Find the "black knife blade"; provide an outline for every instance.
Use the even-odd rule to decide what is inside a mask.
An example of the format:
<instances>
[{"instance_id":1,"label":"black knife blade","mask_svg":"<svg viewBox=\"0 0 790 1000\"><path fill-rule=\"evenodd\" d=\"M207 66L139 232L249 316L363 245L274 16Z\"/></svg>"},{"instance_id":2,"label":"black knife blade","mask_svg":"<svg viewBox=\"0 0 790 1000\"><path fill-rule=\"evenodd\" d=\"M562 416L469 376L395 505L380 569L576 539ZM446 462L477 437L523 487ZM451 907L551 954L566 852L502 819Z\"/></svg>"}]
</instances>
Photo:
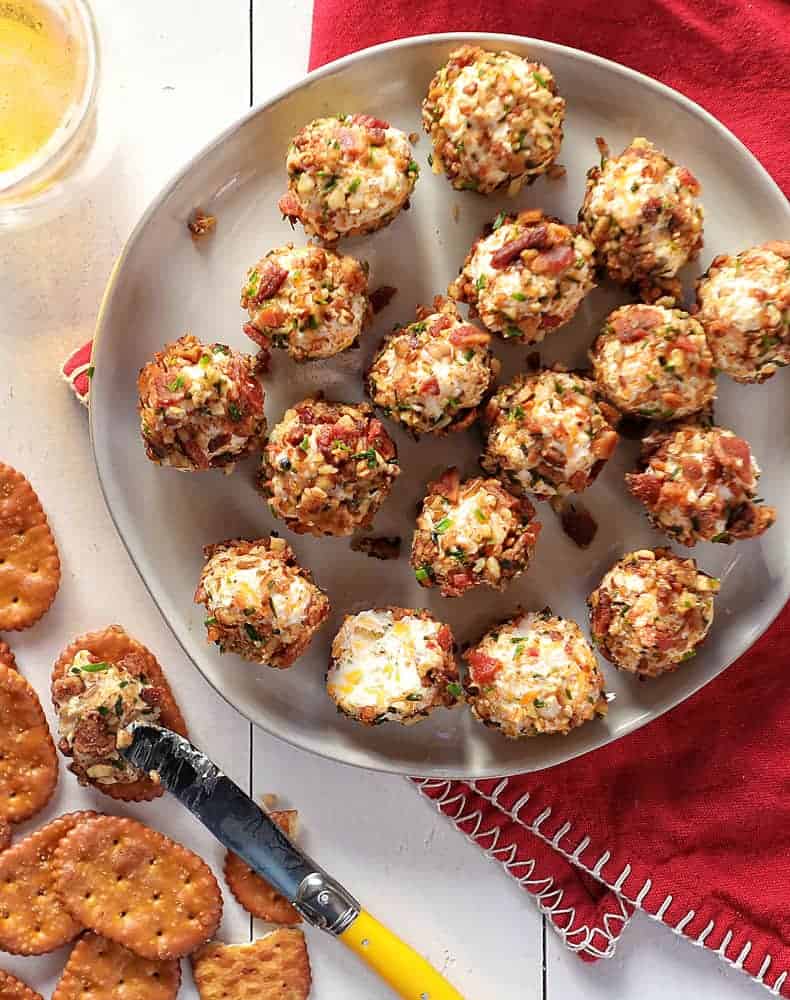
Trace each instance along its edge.
<instances>
[{"instance_id":1,"label":"black knife blade","mask_svg":"<svg viewBox=\"0 0 790 1000\"><path fill-rule=\"evenodd\" d=\"M338 935L359 913L359 903L315 862L300 850L261 808L205 755L185 738L167 729L147 723L134 723L128 730L132 738L130 745L120 751L127 760L143 772L155 771L164 787L195 815L223 845L234 852L292 902L310 922Z\"/></svg>"}]
</instances>

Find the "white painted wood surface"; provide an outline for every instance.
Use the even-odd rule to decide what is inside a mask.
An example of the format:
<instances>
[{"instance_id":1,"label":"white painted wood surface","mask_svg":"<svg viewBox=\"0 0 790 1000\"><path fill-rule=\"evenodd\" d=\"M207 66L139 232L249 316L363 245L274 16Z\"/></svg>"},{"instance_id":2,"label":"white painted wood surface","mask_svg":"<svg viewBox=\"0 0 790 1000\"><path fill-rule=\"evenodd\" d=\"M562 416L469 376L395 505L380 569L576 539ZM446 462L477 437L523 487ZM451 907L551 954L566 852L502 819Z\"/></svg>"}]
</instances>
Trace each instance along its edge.
<instances>
[{"instance_id":1,"label":"white painted wood surface","mask_svg":"<svg viewBox=\"0 0 790 1000\"><path fill-rule=\"evenodd\" d=\"M256 731L221 700L187 662L149 598L114 531L99 492L90 455L85 412L56 379L60 359L90 336L104 284L113 260L147 202L178 167L233 118L301 76L306 67L312 7L308 0L141 0L94 0L103 40L103 96L118 133L116 155L82 202L49 226L0 241L0 423L4 432L0 458L25 472L39 492L57 535L63 563L62 591L48 616L30 631L10 637L24 674L33 682L49 712L48 675L56 654L76 633L118 621L155 651L165 667L196 741L253 794L275 792L303 812L304 845L385 920L441 968L469 1000L530 1000L547 997L689 999L709 994L723 1000L758 992L745 977L641 915L632 920L614 960L587 966L569 953L543 924L534 904L497 866L488 861L399 778L359 772L307 756ZM390 993L337 944L317 932L308 932L317 1000L384 1000ZM167 801L117 811L141 818L197 850L219 870L223 853L180 807ZM41 958L0 957L0 963L48 996L67 956L66 950ZM48 810L28 827L67 810L111 805L62 770L58 791ZM248 940L251 922L228 897L220 935L227 940ZM196 997L185 962L184 998Z\"/></svg>"}]
</instances>

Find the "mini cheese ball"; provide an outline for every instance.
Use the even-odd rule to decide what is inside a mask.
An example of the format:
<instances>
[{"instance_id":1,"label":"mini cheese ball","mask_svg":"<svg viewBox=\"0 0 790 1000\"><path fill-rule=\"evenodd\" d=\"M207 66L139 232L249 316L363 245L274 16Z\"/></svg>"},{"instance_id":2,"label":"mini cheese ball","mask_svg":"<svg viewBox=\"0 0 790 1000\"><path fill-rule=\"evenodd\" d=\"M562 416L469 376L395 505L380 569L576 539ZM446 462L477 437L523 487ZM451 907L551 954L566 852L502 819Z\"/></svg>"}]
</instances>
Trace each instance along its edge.
<instances>
[{"instance_id":1,"label":"mini cheese ball","mask_svg":"<svg viewBox=\"0 0 790 1000\"><path fill-rule=\"evenodd\" d=\"M287 411L272 431L264 452L259 484L274 516L283 519L290 529L301 534L345 536L370 525L400 472L395 445L368 403L350 404L332 402L309 397Z\"/></svg>"},{"instance_id":2,"label":"mini cheese ball","mask_svg":"<svg viewBox=\"0 0 790 1000\"><path fill-rule=\"evenodd\" d=\"M697 257L703 244L703 208L697 200L701 189L698 181L686 167L678 166L648 140L638 136L618 157L611 157L605 141L598 139L602 163L588 170L586 191L579 217L595 247L597 261L609 278L618 283L640 285L648 295L653 288L675 287L667 284L685 264Z\"/></svg>"},{"instance_id":3,"label":"mini cheese ball","mask_svg":"<svg viewBox=\"0 0 790 1000\"><path fill-rule=\"evenodd\" d=\"M307 234L331 242L343 237L368 234L389 224L408 203L419 174L407 135L384 120L363 114L344 115L315 119L302 128L289 145L286 164L289 178L288 190L278 203L284 216L301 222Z\"/></svg>"},{"instance_id":4,"label":"mini cheese ball","mask_svg":"<svg viewBox=\"0 0 790 1000\"><path fill-rule=\"evenodd\" d=\"M653 550L640 550L627 554L610 569L588 599L592 637L601 653L619 669L645 678L658 676L675 670L683 662L692 658L707 635L714 617L714 598L719 589L720 581L698 570L695 560L680 558L664 547Z\"/></svg>"},{"instance_id":5,"label":"mini cheese ball","mask_svg":"<svg viewBox=\"0 0 790 1000\"><path fill-rule=\"evenodd\" d=\"M462 692L453 653L453 637L449 627L439 622L424 610L385 607L368 610L346 617L332 643L330 663L326 679L328 693L340 712L365 725L376 725L390 721L408 725L426 718L436 707L453 707Z\"/></svg>"},{"instance_id":6,"label":"mini cheese ball","mask_svg":"<svg viewBox=\"0 0 790 1000\"><path fill-rule=\"evenodd\" d=\"M584 234L537 210L527 210L516 216L501 214L495 219L491 232L480 237L472 247L457 278L449 286L448 293L451 298L471 305L470 314L479 317L485 327L509 340L531 343L541 342L546 334L572 320L583 298L594 286L593 246Z\"/></svg>"},{"instance_id":7,"label":"mini cheese ball","mask_svg":"<svg viewBox=\"0 0 790 1000\"><path fill-rule=\"evenodd\" d=\"M517 493L531 492L544 500L584 491L595 479L617 446L618 436L613 426L617 418L616 412L603 401L598 400L595 384L590 379L578 374L555 369L516 377L511 383L500 388L487 405L484 416L488 430L485 450L480 463L486 472L498 477Z\"/></svg>"},{"instance_id":8,"label":"mini cheese ball","mask_svg":"<svg viewBox=\"0 0 790 1000\"><path fill-rule=\"evenodd\" d=\"M698 321L683 311L662 306L634 304L621 307L610 314L590 351L593 373L600 393L622 413L659 420L673 420L705 410L711 405L716 395L715 374L712 355L703 329Z\"/></svg>"},{"instance_id":9,"label":"mini cheese ball","mask_svg":"<svg viewBox=\"0 0 790 1000\"><path fill-rule=\"evenodd\" d=\"M689 425L670 433L653 434L643 442L640 471L626 475L626 482L633 496L643 504L651 522L656 528L683 545L693 546L699 541L726 543L762 535L776 520L776 508L762 505L756 498L760 469L753 457L748 443L726 428Z\"/></svg>"},{"instance_id":10,"label":"mini cheese ball","mask_svg":"<svg viewBox=\"0 0 790 1000\"><path fill-rule=\"evenodd\" d=\"M550 70L544 65L507 51L493 52L469 44L452 51L448 61L434 76L422 106L423 123L433 142L433 172L444 172L454 187L489 194L504 187L513 195L551 168L559 152L562 140L565 102L557 93L556 83Z\"/></svg>"},{"instance_id":11,"label":"mini cheese ball","mask_svg":"<svg viewBox=\"0 0 790 1000\"><path fill-rule=\"evenodd\" d=\"M520 613L512 619L494 627L464 654L468 669L465 685L467 700L477 719L512 739L548 734L564 734L592 719L606 715L607 707L603 678L595 654L576 623L547 611Z\"/></svg>"},{"instance_id":12,"label":"mini cheese ball","mask_svg":"<svg viewBox=\"0 0 790 1000\"><path fill-rule=\"evenodd\" d=\"M222 653L232 652L252 662L281 669L290 667L305 651L330 612L330 603L324 592L314 584L310 572L299 565L292 549L284 540L274 536L256 540L233 539L204 547L206 560L194 599L206 607L205 624L209 641L215 643Z\"/></svg>"},{"instance_id":13,"label":"mini cheese ball","mask_svg":"<svg viewBox=\"0 0 790 1000\"><path fill-rule=\"evenodd\" d=\"M437 481L430 483L418 517L412 545L411 562L417 579L423 587L438 586L443 597L459 597L476 586L485 585L501 590L513 579L528 568L542 525L535 519L535 509L527 499L513 496L495 479L474 478L461 482L457 468L449 468Z\"/></svg>"},{"instance_id":14,"label":"mini cheese ball","mask_svg":"<svg viewBox=\"0 0 790 1000\"><path fill-rule=\"evenodd\" d=\"M248 310L250 322L244 325L244 332L265 350L271 347L287 350L293 359L300 362L331 357L354 345L373 315L368 294L368 267L352 257L313 245L298 248L288 245L272 250L249 271L241 295L241 307Z\"/></svg>"},{"instance_id":15,"label":"mini cheese ball","mask_svg":"<svg viewBox=\"0 0 790 1000\"><path fill-rule=\"evenodd\" d=\"M442 433L467 427L477 418L479 405L494 381L500 365L489 350L490 334L463 320L454 302L438 298L433 312L423 307L417 309L417 322L396 330L385 339L374 358L366 378L367 391L373 402L385 415L398 422L415 437L429 433Z\"/></svg>"},{"instance_id":16,"label":"mini cheese ball","mask_svg":"<svg viewBox=\"0 0 790 1000\"><path fill-rule=\"evenodd\" d=\"M263 448L267 426L264 411L264 391L255 375L256 360L219 343L203 344L189 333L157 353L153 360L141 369L138 379L138 409L142 436L148 458L157 464L181 470L198 471L216 468L232 471L235 462Z\"/></svg>"},{"instance_id":17,"label":"mini cheese ball","mask_svg":"<svg viewBox=\"0 0 790 1000\"><path fill-rule=\"evenodd\" d=\"M778 368L790 365L790 241L775 241L742 252L734 256L722 255L715 257L708 270L697 282L696 317L705 329L716 367L741 383L762 382L773 375Z\"/></svg>"}]
</instances>

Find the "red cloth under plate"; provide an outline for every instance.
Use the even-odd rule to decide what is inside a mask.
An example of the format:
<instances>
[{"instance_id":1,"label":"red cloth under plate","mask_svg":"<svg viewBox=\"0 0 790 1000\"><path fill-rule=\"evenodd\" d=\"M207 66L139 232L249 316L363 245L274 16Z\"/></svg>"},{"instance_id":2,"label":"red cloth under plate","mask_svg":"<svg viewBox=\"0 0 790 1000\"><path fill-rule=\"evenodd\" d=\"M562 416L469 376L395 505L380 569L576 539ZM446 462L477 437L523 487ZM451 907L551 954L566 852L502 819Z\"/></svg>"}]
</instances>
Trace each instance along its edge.
<instances>
[{"instance_id":1,"label":"red cloth under plate","mask_svg":"<svg viewBox=\"0 0 790 1000\"><path fill-rule=\"evenodd\" d=\"M767 634L725 674L673 712L615 744L567 764L533 775L471 783L422 780L420 789L535 896L571 948L588 960L610 955L634 903L688 937L716 951L777 992L790 997L790 711L786 664L790 612L787 608ZM595 52L653 76L696 100L732 130L765 165L786 192L790 187L787 124L790 119L790 5L784 0L624 0L594 5L584 0L434 0L422 4L407 0L315 0L311 68L364 47L407 35L447 31L486 31L534 36Z\"/></svg>"}]
</instances>

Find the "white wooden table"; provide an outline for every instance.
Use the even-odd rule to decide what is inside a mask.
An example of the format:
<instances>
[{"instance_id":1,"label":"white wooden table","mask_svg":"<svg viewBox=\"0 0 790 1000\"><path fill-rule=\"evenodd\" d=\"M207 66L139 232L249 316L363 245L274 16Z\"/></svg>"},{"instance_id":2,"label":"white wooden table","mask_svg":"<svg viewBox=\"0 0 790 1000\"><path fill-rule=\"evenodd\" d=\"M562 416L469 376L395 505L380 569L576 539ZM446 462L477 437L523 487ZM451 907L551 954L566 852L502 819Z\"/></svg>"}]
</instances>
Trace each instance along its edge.
<instances>
[{"instance_id":1,"label":"white wooden table","mask_svg":"<svg viewBox=\"0 0 790 1000\"><path fill-rule=\"evenodd\" d=\"M564 950L525 893L446 822L402 779L356 771L303 754L256 731L209 688L185 658L155 608L116 535L100 495L90 454L85 412L56 377L61 358L90 336L103 286L113 260L146 203L181 164L238 115L296 79L306 70L310 30L311 0L94 0L103 37L104 95L118 129L117 154L85 199L54 224L0 241L0 458L25 472L39 492L56 532L63 564L62 588L53 609L36 627L11 639L24 674L33 682L49 711L48 676L55 655L77 633L117 621L151 647L163 662L195 739L251 793L275 792L302 811L305 846L374 910L440 967L469 1000L527 1000L549 997L695 998L703 994L725 1000L758 991L745 977L641 915L632 920L614 960L589 966ZM330 939L308 930L316 1000L384 1000L390 992ZM219 870L223 853L183 810L166 800L126 810L195 848ZM67 956L66 950L39 959L0 956L0 963L48 996ZM84 789L62 768L59 789L47 812L28 827L74 808L106 808L110 801ZM227 897L221 937L246 942L251 934L250 919ZM182 997L196 997L186 965Z\"/></svg>"}]
</instances>

